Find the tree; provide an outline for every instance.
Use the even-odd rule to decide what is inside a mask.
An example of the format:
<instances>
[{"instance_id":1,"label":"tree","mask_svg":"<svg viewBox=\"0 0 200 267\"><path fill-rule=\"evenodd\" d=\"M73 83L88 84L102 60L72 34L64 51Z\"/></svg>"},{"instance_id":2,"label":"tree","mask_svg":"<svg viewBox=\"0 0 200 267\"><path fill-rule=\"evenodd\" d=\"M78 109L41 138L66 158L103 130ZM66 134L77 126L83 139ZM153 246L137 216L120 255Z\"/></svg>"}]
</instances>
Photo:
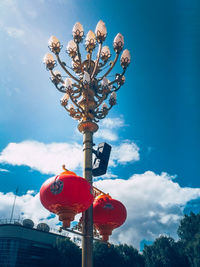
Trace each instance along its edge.
<instances>
[{"instance_id":1,"label":"tree","mask_svg":"<svg viewBox=\"0 0 200 267\"><path fill-rule=\"evenodd\" d=\"M115 245L109 245L104 243L96 242L94 245L94 267L109 267L113 266L118 267L144 267L144 260L143 256L139 254L138 250L137 250L131 246L126 245L119 245L113 246Z\"/></svg>"},{"instance_id":2,"label":"tree","mask_svg":"<svg viewBox=\"0 0 200 267\"><path fill-rule=\"evenodd\" d=\"M200 252L199 254L200 248L200 214L195 214L191 212L190 215L185 215L183 219L181 220L180 225L177 232L180 238L180 241L182 244L184 252L188 258L190 263L190 266L195 267L199 267L200 265Z\"/></svg>"},{"instance_id":3,"label":"tree","mask_svg":"<svg viewBox=\"0 0 200 267\"><path fill-rule=\"evenodd\" d=\"M93 249L94 255L94 267L112 267L110 266L120 267L124 266L123 263L123 261L120 255L116 249L114 245L110 245L103 243L99 242L95 242L94 247L94 251Z\"/></svg>"},{"instance_id":4,"label":"tree","mask_svg":"<svg viewBox=\"0 0 200 267\"><path fill-rule=\"evenodd\" d=\"M127 246L129 245L126 244L122 245L116 246L116 248L118 252L123 260L124 264L124 266L129 267L143 267L145 266L144 259L143 255L139 254L138 250L132 247L133 246Z\"/></svg>"},{"instance_id":5,"label":"tree","mask_svg":"<svg viewBox=\"0 0 200 267\"><path fill-rule=\"evenodd\" d=\"M192 240L188 242L187 243L185 247L185 252L188 257L189 261L190 261L190 265L194 267L199 267L200 265L200 233L196 234L195 238Z\"/></svg>"},{"instance_id":6,"label":"tree","mask_svg":"<svg viewBox=\"0 0 200 267\"><path fill-rule=\"evenodd\" d=\"M183 219L181 221L177 232L182 241L186 242L190 241L195 238L196 234L200 233L200 214L195 214L192 212L191 211L190 215L185 215Z\"/></svg>"},{"instance_id":7,"label":"tree","mask_svg":"<svg viewBox=\"0 0 200 267\"><path fill-rule=\"evenodd\" d=\"M73 267L80 267L81 265L81 249L74 243L68 238L64 238L66 239L59 239L56 244L56 252L58 261L57 262L57 266L68 267L68 266Z\"/></svg>"},{"instance_id":8,"label":"tree","mask_svg":"<svg viewBox=\"0 0 200 267\"><path fill-rule=\"evenodd\" d=\"M176 243L173 238L164 236L160 236L162 237L157 238L152 245L144 247L143 253L145 260L145 266L148 267L175 267L179 266L184 267L188 267L188 265L187 258L185 257L180 253L181 251Z\"/></svg>"}]
</instances>

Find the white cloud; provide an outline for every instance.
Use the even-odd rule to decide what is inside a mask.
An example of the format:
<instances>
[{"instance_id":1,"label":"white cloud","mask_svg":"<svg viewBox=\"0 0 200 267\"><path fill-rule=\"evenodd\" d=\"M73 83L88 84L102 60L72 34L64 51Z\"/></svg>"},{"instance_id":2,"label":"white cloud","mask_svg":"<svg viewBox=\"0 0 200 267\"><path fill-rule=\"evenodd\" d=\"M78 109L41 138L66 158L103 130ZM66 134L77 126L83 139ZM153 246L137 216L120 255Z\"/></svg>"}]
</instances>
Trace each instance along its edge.
<instances>
[{"instance_id":1,"label":"white cloud","mask_svg":"<svg viewBox=\"0 0 200 267\"><path fill-rule=\"evenodd\" d=\"M34 141L25 141L18 143L9 143L5 149L0 153L0 163L4 163L19 166L23 165L25 166L29 166L31 169L40 171L41 173L50 174L55 174L60 173L62 165L65 164L67 169L74 170L82 166L83 160L82 146L77 143L70 144L66 143L57 143L45 144L40 142ZM139 149L135 143L126 141L118 146L113 146L113 149L111 153L111 158L109 164L110 167L115 167L119 164L123 164L139 160Z\"/></svg>"},{"instance_id":2,"label":"white cloud","mask_svg":"<svg viewBox=\"0 0 200 267\"><path fill-rule=\"evenodd\" d=\"M125 126L124 121L125 120L121 117L119 118L106 118L102 121L101 121L100 125L102 125L104 127L113 129L114 128L120 128L124 126Z\"/></svg>"},{"instance_id":3,"label":"white cloud","mask_svg":"<svg viewBox=\"0 0 200 267\"><path fill-rule=\"evenodd\" d=\"M38 14L35 10L34 4L30 1L19 1L8 0L4 1L0 1L0 8L1 12L0 21L0 29L12 38L17 39L23 44L21 45L25 45L31 49L32 54L36 48L41 48L41 43L45 43L47 38L40 28L34 26L31 20L37 18Z\"/></svg>"},{"instance_id":4,"label":"white cloud","mask_svg":"<svg viewBox=\"0 0 200 267\"><path fill-rule=\"evenodd\" d=\"M55 228L56 228L56 224L59 222L56 216L50 219L47 218L50 217L51 213L43 207L41 203L40 204L39 194L34 195L34 194L33 190L29 190L27 193L21 196L17 196L13 215L13 219L21 219L28 218L32 220L36 226L39 222L44 222L48 223L50 227ZM13 193L9 193L3 194L5 193L0 192L0 219L3 220L7 219L8 221L11 217L11 213L15 195Z\"/></svg>"},{"instance_id":5,"label":"white cloud","mask_svg":"<svg viewBox=\"0 0 200 267\"><path fill-rule=\"evenodd\" d=\"M36 19L38 16L38 12L37 14L36 10L30 9L25 9L26 12L28 16L32 18L32 19Z\"/></svg>"},{"instance_id":6,"label":"white cloud","mask_svg":"<svg viewBox=\"0 0 200 267\"><path fill-rule=\"evenodd\" d=\"M102 177L94 177L94 181L103 180L105 179L118 178L118 176L108 171L107 172L106 174L101 176Z\"/></svg>"},{"instance_id":7,"label":"white cloud","mask_svg":"<svg viewBox=\"0 0 200 267\"><path fill-rule=\"evenodd\" d=\"M118 164L125 164L129 162L138 161L140 158L139 151L139 147L133 142L128 141L124 141L121 145L117 146L113 146L112 149L111 156L109 164L111 166L115 166Z\"/></svg>"},{"instance_id":8,"label":"white cloud","mask_svg":"<svg viewBox=\"0 0 200 267\"><path fill-rule=\"evenodd\" d=\"M183 209L186 203L192 199L200 197L200 188L181 188L178 183L175 183L168 174L164 173L157 175L153 172L149 171L142 174L136 174L126 181L121 179L97 181L94 185L105 192L109 192L112 197L118 199L126 206L128 214L127 220L123 226L113 231L111 241L131 244L138 248L141 240L153 240L161 234L169 234L173 237L176 237L176 233L179 222L183 215Z\"/></svg>"},{"instance_id":9,"label":"white cloud","mask_svg":"<svg viewBox=\"0 0 200 267\"><path fill-rule=\"evenodd\" d=\"M10 172L10 171L6 169L0 168L0 172Z\"/></svg>"},{"instance_id":10,"label":"white cloud","mask_svg":"<svg viewBox=\"0 0 200 267\"><path fill-rule=\"evenodd\" d=\"M111 242L118 243L120 242L130 244L138 248L141 240L153 240L161 234L169 234L173 237L176 237L176 233L179 222L183 215L183 209L186 203L189 201L200 197L200 188L182 188L172 180L168 174L164 173L157 175L153 172L149 171L142 174L133 175L129 180L116 179L99 181L95 183L95 186L107 193L108 192L114 198L120 201L126 206L128 215L127 219L123 226L113 231L113 235L111 237ZM18 219L19 217L32 219L36 225L40 222L46 222L51 228L55 228L58 223L58 218L52 215L40 204L39 194L35 194L34 190L29 190L26 194L17 197L13 218ZM0 219L8 219L10 218L14 197L14 193L0 193ZM80 216L79 214L75 219L77 221Z\"/></svg>"},{"instance_id":11,"label":"white cloud","mask_svg":"<svg viewBox=\"0 0 200 267\"><path fill-rule=\"evenodd\" d=\"M104 140L115 141L119 138L118 137L117 134L112 131L113 130L107 129L100 129L95 135L96 138L103 138Z\"/></svg>"},{"instance_id":12,"label":"white cloud","mask_svg":"<svg viewBox=\"0 0 200 267\"><path fill-rule=\"evenodd\" d=\"M116 132L118 129L126 125L124 123L123 117L118 117L120 118L105 118L104 120L100 121L99 125L99 129L97 133L95 133L95 137L98 138L102 138L105 140L114 141L118 140L118 136Z\"/></svg>"},{"instance_id":13,"label":"white cloud","mask_svg":"<svg viewBox=\"0 0 200 267\"><path fill-rule=\"evenodd\" d=\"M46 144L34 141L24 141L20 143L9 143L7 147L1 152L0 157L0 163L7 163L13 165L25 165L31 168L47 174L55 174L60 172L63 164L65 164L67 169L73 170L81 166L83 161L82 148L79 144L75 143L74 144L60 143L56 143Z\"/></svg>"},{"instance_id":14,"label":"white cloud","mask_svg":"<svg viewBox=\"0 0 200 267\"><path fill-rule=\"evenodd\" d=\"M17 38L22 38L20 37L24 36L24 30L20 29L21 28L11 27L6 27L5 30L10 37Z\"/></svg>"}]
</instances>

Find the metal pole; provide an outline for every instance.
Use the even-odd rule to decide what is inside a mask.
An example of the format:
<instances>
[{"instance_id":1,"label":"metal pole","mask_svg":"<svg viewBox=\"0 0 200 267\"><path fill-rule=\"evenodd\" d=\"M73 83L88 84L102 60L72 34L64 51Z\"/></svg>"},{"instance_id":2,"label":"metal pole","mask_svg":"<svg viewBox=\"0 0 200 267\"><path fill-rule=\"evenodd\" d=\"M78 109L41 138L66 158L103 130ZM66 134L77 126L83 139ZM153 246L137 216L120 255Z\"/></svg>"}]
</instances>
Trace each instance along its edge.
<instances>
[{"instance_id":1,"label":"metal pole","mask_svg":"<svg viewBox=\"0 0 200 267\"><path fill-rule=\"evenodd\" d=\"M91 207L83 213L83 229L82 248L82 267L92 267L93 265L93 207L91 204ZM83 141L84 161L83 172L83 176L91 185L92 186L92 158L93 138L93 132L89 131L84 132L83 135ZM91 188L92 191L92 187Z\"/></svg>"},{"instance_id":2,"label":"metal pole","mask_svg":"<svg viewBox=\"0 0 200 267\"><path fill-rule=\"evenodd\" d=\"M17 195L18 191L18 187L17 186L16 191L13 204L11 213L10 222L11 224L13 217L13 216L15 205Z\"/></svg>"}]
</instances>

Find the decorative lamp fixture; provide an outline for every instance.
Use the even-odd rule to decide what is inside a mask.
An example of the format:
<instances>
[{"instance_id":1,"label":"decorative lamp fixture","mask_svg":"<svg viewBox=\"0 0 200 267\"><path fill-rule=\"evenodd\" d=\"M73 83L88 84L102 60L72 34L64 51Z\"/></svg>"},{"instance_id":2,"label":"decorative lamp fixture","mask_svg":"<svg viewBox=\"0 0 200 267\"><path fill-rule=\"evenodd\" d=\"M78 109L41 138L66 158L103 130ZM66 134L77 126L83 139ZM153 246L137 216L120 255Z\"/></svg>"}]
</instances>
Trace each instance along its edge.
<instances>
[{"instance_id":1,"label":"decorative lamp fixture","mask_svg":"<svg viewBox=\"0 0 200 267\"><path fill-rule=\"evenodd\" d=\"M46 65L46 69L51 71L55 67L56 63L54 59L52 54L48 53L46 54L45 55L43 59L43 61Z\"/></svg>"},{"instance_id":2,"label":"decorative lamp fixture","mask_svg":"<svg viewBox=\"0 0 200 267\"><path fill-rule=\"evenodd\" d=\"M54 53L57 54L60 52L61 48L61 46L59 40L58 41L57 37L53 36L51 36L48 42L50 50Z\"/></svg>"},{"instance_id":3,"label":"decorative lamp fixture","mask_svg":"<svg viewBox=\"0 0 200 267\"><path fill-rule=\"evenodd\" d=\"M95 47L96 45L96 37L94 33L93 31L92 33L91 29L87 34L86 36L85 43L86 49L90 54Z\"/></svg>"},{"instance_id":4,"label":"decorative lamp fixture","mask_svg":"<svg viewBox=\"0 0 200 267\"><path fill-rule=\"evenodd\" d=\"M58 71L54 71L54 76L51 76L51 81L56 85L58 85L60 82L61 77L61 73Z\"/></svg>"},{"instance_id":5,"label":"decorative lamp fixture","mask_svg":"<svg viewBox=\"0 0 200 267\"><path fill-rule=\"evenodd\" d=\"M75 42L73 41L75 40L70 40L67 45L66 50L69 55L72 59L76 57L77 53L77 46Z\"/></svg>"},{"instance_id":6,"label":"decorative lamp fixture","mask_svg":"<svg viewBox=\"0 0 200 267\"><path fill-rule=\"evenodd\" d=\"M69 94L67 93L61 98L60 102L61 100L61 105L64 106L66 106L68 103L69 98Z\"/></svg>"},{"instance_id":7,"label":"decorative lamp fixture","mask_svg":"<svg viewBox=\"0 0 200 267\"><path fill-rule=\"evenodd\" d=\"M85 179L76 175L76 174L65 169L65 171L59 175L51 178L44 182L40 190L40 199L43 206L48 210L58 215L59 216L59 220L63 222L63 227L70 227L70 222L74 220L75 215L88 209L91 205L93 201L93 196L91 192L91 186L89 182Z\"/></svg>"},{"instance_id":8,"label":"decorative lamp fixture","mask_svg":"<svg viewBox=\"0 0 200 267\"><path fill-rule=\"evenodd\" d=\"M130 53L128 49L125 49L122 54L121 57L120 61L122 68L125 68L123 69L127 68L130 63L130 59L131 59Z\"/></svg>"},{"instance_id":9,"label":"decorative lamp fixture","mask_svg":"<svg viewBox=\"0 0 200 267\"><path fill-rule=\"evenodd\" d=\"M78 43L81 41L82 41L82 40L84 33L82 23L81 25L78 21L77 24L76 22L73 28L72 33L72 34L75 42Z\"/></svg>"},{"instance_id":10,"label":"decorative lamp fixture","mask_svg":"<svg viewBox=\"0 0 200 267\"><path fill-rule=\"evenodd\" d=\"M113 43L113 47L114 47L116 53L120 53L123 48L124 44L124 38L122 34L118 33L115 38Z\"/></svg>"},{"instance_id":11,"label":"decorative lamp fixture","mask_svg":"<svg viewBox=\"0 0 200 267\"><path fill-rule=\"evenodd\" d=\"M102 47L101 53L100 57L101 56L102 61L107 62L111 56L110 50L108 46L103 46L105 47Z\"/></svg>"},{"instance_id":12,"label":"decorative lamp fixture","mask_svg":"<svg viewBox=\"0 0 200 267\"><path fill-rule=\"evenodd\" d=\"M117 101L116 97L116 93L114 92L112 92L110 96L109 103L111 106L116 105Z\"/></svg>"},{"instance_id":13,"label":"decorative lamp fixture","mask_svg":"<svg viewBox=\"0 0 200 267\"><path fill-rule=\"evenodd\" d=\"M96 38L99 43L102 43L105 39L107 34L107 30L105 24L102 20L100 20L97 25L95 30Z\"/></svg>"},{"instance_id":14,"label":"decorative lamp fixture","mask_svg":"<svg viewBox=\"0 0 200 267\"><path fill-rule=\"evenodd\" d=\"M96 228L102 236L103 241L108 241L109 237L114 229L120 226L125 222L127 215L126 209L124 205L119 201L111 198L108 194L103 194L105 195L101 195L96 198L93 204L93 218L94 224Z\"/></svg>"},{"instance_id":15,"label":"decorative lamp fixture","mask_svg":"<svg viewBox=\"0 0 200 267\"><path fill-rule=\"evenodd\" d=\"M72 82L71 78L66 78L65 81L64 86L65 84L66 89L70 90L71 89L73 88Z\"/></svg>"}]
</instances>

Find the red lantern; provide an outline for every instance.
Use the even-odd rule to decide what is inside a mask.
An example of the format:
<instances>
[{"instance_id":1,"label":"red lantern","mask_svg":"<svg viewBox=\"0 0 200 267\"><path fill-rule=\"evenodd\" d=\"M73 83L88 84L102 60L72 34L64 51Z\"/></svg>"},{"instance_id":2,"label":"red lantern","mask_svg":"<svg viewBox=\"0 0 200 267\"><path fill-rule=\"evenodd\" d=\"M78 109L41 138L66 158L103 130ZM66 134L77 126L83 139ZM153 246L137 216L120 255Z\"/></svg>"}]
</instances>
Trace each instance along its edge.
<instances>
[{"instance_id":1,"label":"red lantern","mask_svg":"<svg viewBox=\"0 0 200 267\"><path fill-rule=\"evenodd\" d=\"M88 209L91 205L93 201L93 197L90 183L85 179L76 175L74 172L66 171L55 177L48 179L42 186L40 190L40 200L43 206L51 212L55 213L59 216L59 220L63 222L63 227L70 227L70 222L74 220L75 215Z\"/></svg>"},{"instance_id":2,"label":"red lantern","mask_svg":"<svg viewBox=\"0 0 200 267\"><path fill-rule=\"evenodd\" d=\"M120 226L125 222L127 215L126 209L124 205L119 201L111 198L108 194L104 194L106 195L101 195L95 199L93 206L93 218L95 227L99 230L100 236L101 234L104 241L108 241L109 235L113 234L112 233L112 230Z\"/></svg>"}]
</instances>

